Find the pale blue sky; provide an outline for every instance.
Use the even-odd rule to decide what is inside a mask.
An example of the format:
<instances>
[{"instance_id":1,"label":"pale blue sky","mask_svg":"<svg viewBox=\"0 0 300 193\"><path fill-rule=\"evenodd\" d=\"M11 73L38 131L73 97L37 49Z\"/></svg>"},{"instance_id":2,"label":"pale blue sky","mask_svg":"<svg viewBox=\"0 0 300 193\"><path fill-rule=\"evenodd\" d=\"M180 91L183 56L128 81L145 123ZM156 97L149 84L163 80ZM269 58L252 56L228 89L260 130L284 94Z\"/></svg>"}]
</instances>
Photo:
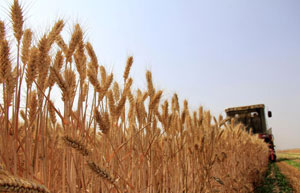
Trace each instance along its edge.
<instances>
[{"instance_id":1,"label":"pale blue sky","mask_svg":"<svg viewBox=\"0 0 300 193\"><path fill-rule=\"evenodd\" d=\"M300 147L300 11L300 1L296 0L163 0L111 0L107 1L101 0L25 0L21 2L25 7L28 26L33 28L40 35L49 28L59 18L65 19L69 25L65 31L70 32L73 24L79 22L83 27L86 33L86 39L92 42L101 63L115 73L117 79L121 79L127 56L133 55L135 60L131 74L134 78L136 87L146 87L146 82L144 76L146 70L152 70L154 83L157 87L165 91L164 98L170 98L175 91L179 94L180 99L188 99L191 108L196 109L200 104L210 110L216 115L223 113L225 108L234 106L264 103L273 113L273 117L268 120L275 136L277 148L282 149ZM0 0L0 17L7 22L7 8L11 1Z\"/></svg>"}]
</instances>

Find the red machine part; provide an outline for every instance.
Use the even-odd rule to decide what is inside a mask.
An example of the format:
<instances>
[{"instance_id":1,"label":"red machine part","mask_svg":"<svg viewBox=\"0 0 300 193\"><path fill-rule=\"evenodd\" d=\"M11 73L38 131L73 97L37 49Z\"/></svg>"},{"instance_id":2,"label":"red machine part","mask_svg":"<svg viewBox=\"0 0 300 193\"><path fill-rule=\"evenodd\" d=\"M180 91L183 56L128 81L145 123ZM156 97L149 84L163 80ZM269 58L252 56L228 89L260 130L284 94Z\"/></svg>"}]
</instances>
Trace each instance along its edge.
<instances>
[{"instance_id":1,"label":"red machine part","mask_svg":"<svg viewBox=\"0 0 300 193\"><path fill-rule=\"evenodd\" d=\"M273 136L270 134L260 134L258 135L260 139L264 139L264 141L268 144L269 150L269 160L273 162L277 161L276 160L276 156L274 146L273 140Z\"/></svg>"}]
</instances>

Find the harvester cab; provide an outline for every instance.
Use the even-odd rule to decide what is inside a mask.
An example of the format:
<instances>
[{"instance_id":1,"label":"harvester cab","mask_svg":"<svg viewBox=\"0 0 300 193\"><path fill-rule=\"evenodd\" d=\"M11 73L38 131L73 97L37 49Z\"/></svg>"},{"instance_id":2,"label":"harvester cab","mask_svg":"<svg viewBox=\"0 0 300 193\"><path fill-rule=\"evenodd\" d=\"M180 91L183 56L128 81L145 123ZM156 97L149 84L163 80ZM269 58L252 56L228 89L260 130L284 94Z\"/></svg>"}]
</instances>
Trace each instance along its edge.
<instances>
[{"instance_id":1,"label":"harvester cab","mask_svg":"<svg viewBox=\"0 0 300 193\"><path fill-rule=\"evenodd\" d=\"M251 130L253 134L258 134L258 137L262 139L268 144L269 148L269 157L270 161L276 161L276 156L274 146L274 139L272 134L272 130L267 128L266 118L265 113L265 105L263 104L259 104L255 105L235 107L225 109L226 114L228 119L231 120L233 119L235 121L243 124L248 132ZM272 117L272 112L268 110L268 117Z\"/></svg>"}]
</instances>

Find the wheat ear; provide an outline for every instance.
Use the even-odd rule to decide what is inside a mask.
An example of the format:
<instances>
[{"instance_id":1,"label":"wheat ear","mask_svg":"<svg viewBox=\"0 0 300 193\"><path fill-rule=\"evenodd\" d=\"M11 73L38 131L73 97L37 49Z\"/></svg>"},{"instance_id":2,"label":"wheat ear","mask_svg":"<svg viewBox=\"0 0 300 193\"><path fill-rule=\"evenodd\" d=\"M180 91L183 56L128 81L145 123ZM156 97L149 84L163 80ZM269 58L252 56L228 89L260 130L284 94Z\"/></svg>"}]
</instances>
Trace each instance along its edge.
<instances>
[{"instance_id":1,"label":"wheat ear","mask_svg":"<svg viewBox=\"0 0 300 193\"><path fill-rule=\"evenodd\" d=\"M129 57L128 57L125 69L123 76L124 80L125 83L127 79L132 65L133 63L133 57L131 56Z\"/></svg>"},{"instance_id":2,"label":"wheat ear","mask_svg":"<svg viewBox=\"0 0 300 193\"><path fill-rule=\"evenodd\" d=\"M21 59L23 63L23 64L27 64L28 61L30 56L30 49L32 38L32 33L30 29L26 29L24 33L23 41L22 42Z\"/></svg>"},{"instance_id":3,"label":"wheat ear","mask_svg":"<svg viewBox=\"0 0 300 193\"><path fill-rule=\"evenodd\" d=\"M64 26L64 21L62 20L58 20L52 28L50 32L47 37L49 42L50 47L51 46L59 35L62 30Z\"/></svg>"},{"instance_id":4,"label":"wheat ear","mask_svg":"<svg viewBox=\"0 0 300 193\"><path fill-rule=\"evenodd\" d=\"M0 41L4 40L5 38L5 26L4 22L0 20Z\"/></svg>"},{"instance_id":5,"label":"wheat ear","mask_svg":"<svg viewBox=\"0 0 300 193\"><path fill-rule=\"evenodd\" d=\"M149 71L146 72L146 77L148 90L148 94L151 98L155 93L152 80L152 73Z\"/></svg>"},{"instance_id":6,"label":"wheat ear","mask_svg":"<svg viewBox=\"0 0 300 193\"><path fill-rule=\"evenodd\" d=\"M82 34L82 31L79 24L77 24L76 23L75 28L70 41L68 50L66 54L66 62L70 62L71 64L72 60L72 56L75 50L77 45L80 40L80 34Z\"/></svg>"},{"instance_id":7,"label":"wheat ear","mask_svg":"<svg viewBox=\"0 0 300 193\"><path fill-rule=\"evenodd\" d=\"M90 58L91 62L91 65L93 66L93 70L94 68L96 75L98 72L98 60L93 48L91 44L92 43L87 42L86 47L86 49Z\"/></svg>"},{"instance_id":8,"label":"wheat ear","mask_svg":"<svg viewBox=\"0 0 300 193\"><path fill-rule=\"evenodd\" d=\"M19 0L14 0L14 2L11 7L10 13L11 13L12 22L13 26L14 35L18 42L19 43L23 34L23 22L24 24L22 9L18 1Z\"/></svg>"},{"instance_id":9,"label":"wheat ear","mask_svg":"<svg viewBox=\"0 0 300 193\"><path fill-rule=\"evenodd\" d=\"M0 169L0 192L9 192L28 193L50 193L50 191L44 186L40 184L27 180L13 176L3 169Z\"/></svg>"},{"instance_id":10,"label":"wheat ear","mask_svg":"<svg viewBox=\"0 0 300 193\"><path fill-rule=\"evenodd\" d=\"M6 40L2 40L0 43L0 79L8 81L6 80L8 80L10 75L11 75L11 61L9 57L10 55L10 48L8 42Z\"/></svg>"},{"instance_id":11,"label":"wheat ear","mask_svg":"<svg viewBox=\"0 0 300 193\"><path fill-rule=\"evenodd\" d=\"M111 183L112 184L116 183L115 182L115 178L114 180L106 171L101 168L96 164L92 161L88 160L87 163L90 169L100 177L105 180Z\"/></svg>"},{"instance_id":12,"label":"wheat ear","mask_svg":"<svg viewBox=\"0 0 300 193\"><path fill-rule=\"evenodd\" d=\"M83 155L84 156L88 156L89 154L89 152L87 148L80 142L66 135L67 136L63 136L62 138L63 140L66 144L67 145L73 148Z\"/></svg>"},{"instance_id":13,"label":"wheat ear","mask_svg":"<svg viewBox=\"0 0 300 193\"><path fill-rule=\"evenodd\" d=\"M95 119L98 124L100 129L103 132L101 133L107 134L109 130L110 126L110 122L108 113L106 111L102 116L98 110L95 110Z\"/></svg>"}]
</instances>

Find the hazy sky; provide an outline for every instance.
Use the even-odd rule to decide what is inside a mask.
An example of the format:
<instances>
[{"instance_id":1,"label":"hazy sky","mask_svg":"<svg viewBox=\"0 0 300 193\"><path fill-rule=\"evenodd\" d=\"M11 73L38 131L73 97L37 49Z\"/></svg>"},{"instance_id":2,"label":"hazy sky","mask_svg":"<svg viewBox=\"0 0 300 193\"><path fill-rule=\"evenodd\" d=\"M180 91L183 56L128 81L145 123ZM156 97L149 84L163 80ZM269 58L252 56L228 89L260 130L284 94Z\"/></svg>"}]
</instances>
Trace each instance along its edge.
<instances>
[{"instance_id":1,"label":"hazy sky","mask_svg":"<svg viewBox=\"0 0 300 193\"><path fill-rule=\"evenodd\" d=\"M147 0L47 0L25 0L20 2L24 5L27 26L33 28L37 34L41 35L52 26L57 19L62 18L67 22L66 32L72 31L72 25L79 22L86 33L86 39L92 42L100 61L109 71L113 71L117 79L121 80L126 60L129 55L134 55L134 64L130 75L134 78L136 87L146 88L145 73L146 69L152 71L155 86L164 90L164 98L171 98L174 92L178 93L181 100L188 99L191 108L195 109L202 105L216 115L223 113L225 108L235 106L263 103L273 112L273 117L268 119L268 123L273 129L277 149L295 148L300 146L300 10L300 0L294 0ZM0 18L8 23L8 6L13 0L0 0Z\"/></svg>"}]
</instances>

